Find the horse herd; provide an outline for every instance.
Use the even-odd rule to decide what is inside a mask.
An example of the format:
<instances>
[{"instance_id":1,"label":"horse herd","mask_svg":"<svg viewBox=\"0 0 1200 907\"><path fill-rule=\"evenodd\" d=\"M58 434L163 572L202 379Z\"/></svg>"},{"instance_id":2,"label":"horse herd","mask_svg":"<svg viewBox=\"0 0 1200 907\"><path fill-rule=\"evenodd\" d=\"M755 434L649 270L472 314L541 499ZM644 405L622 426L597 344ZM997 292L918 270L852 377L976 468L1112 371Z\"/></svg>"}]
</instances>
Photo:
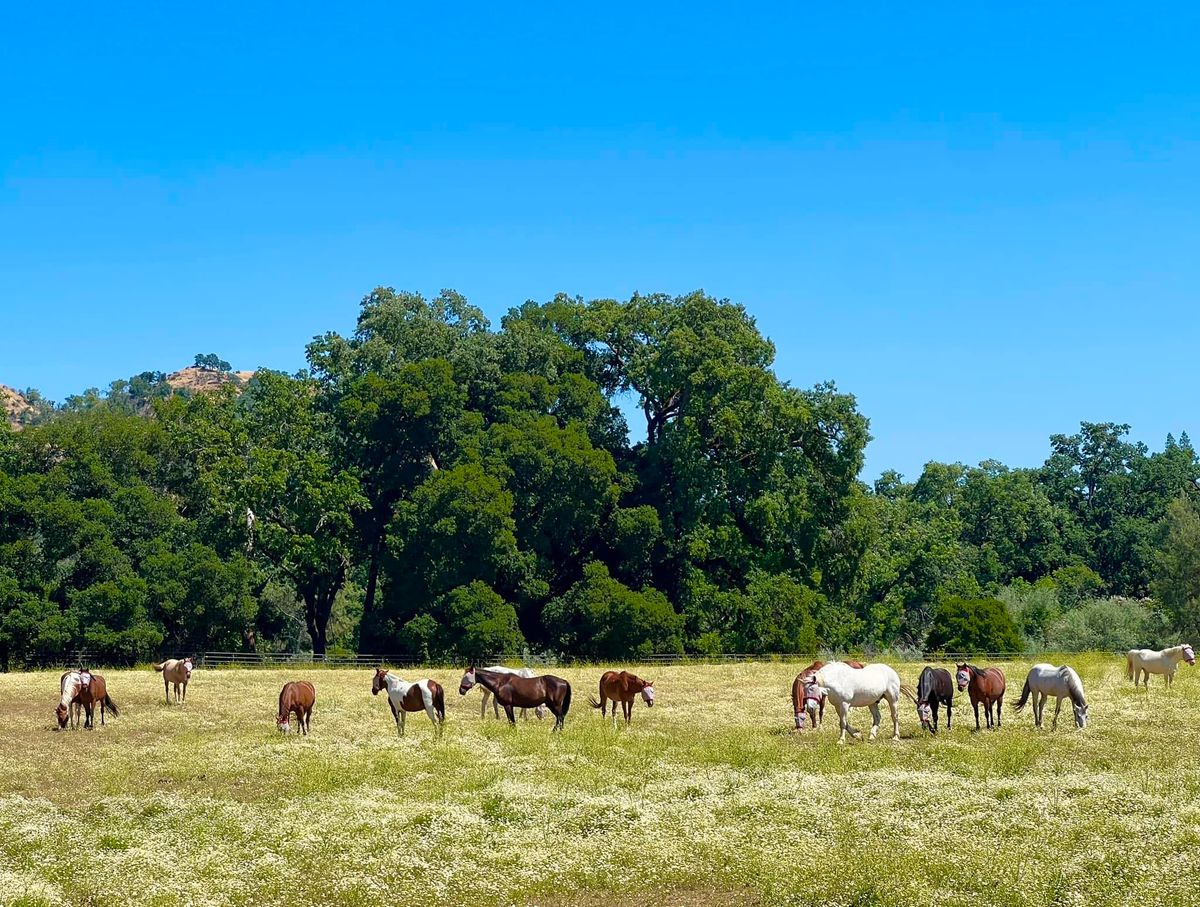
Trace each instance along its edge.
<instances>
[{"instance_id":1,"label":"horse herd","mask_svg":"<svg viewBox=\"0 0 1200 907\"><path fill-rule=\"evenodd\" d=\"M827 701L838 712L841 742L862 735L848 724L851 707L868 707L873 717L870 739L876 738L881 720L879 702L886 701L890 709L894 739L899 739L898 701L903 694L915 703L922 727L935 734L939 731L939 712L944 706L946 729L951 727L955 687L968 695L979 731L982 704L987 728L999 728L1007 679L998 667L981 668L969 663L957 664L953 677L945 668L924 667L915 689L902 683L896 671L888 665L848 661L812 663L796 676L792 687L795 727L798 731L820 727ZM489 698L497 718L502 707L510 723L515 725L516 711L534 710L539 720L548 710L554 717L553 731L561 730L573 697L569 681L553 675L536 675L528 668L515 669L494 665L486 668L468 667L459 684L460 696L477 686L483 690L480 718L485 717ZM1087 727L1088 708L1081 680L1073 667L1036 664L1030 669L1015 710L1019 715L1031 698L1036 727L1041 728L1047 699L1057 698L1052 727L1056 728L1063 699L1070 699L1077 728ZM381 667L373 672L372 695L386 691L398 734L403 737L407 713L425 711L440 737L445 723L444 690L437 681L427 678L410 682ZM59 728L78 727L81 714L84 728L93 729L95 705L100 705L100 722L103 727L106 713L119 714L102 676L86 670L64 672L60 678L60 703L55 710ZM619 703L626 724L631 723L633 706L639 694L648 707L655 703L654 684L626 671L606 671L599 680L599 700L591 697L590 704L607 716L610 700L614 726ZM1183 644L1162 650L1130 650L1126 655L1127 674L1137 687L1143 676L1148 689L1150 674L1161 674L1171 686L1179 661L1196 664L1192 645ZM289 733L294 717L297 733L307 734L316 696L315 686L309 681L288 681L279 693L276 727ZM186 701L187 686L195 665L187 657L152 665L163 677L165 698L170 702L172 684L176 702Z\"/></svg>"}]
</instances>

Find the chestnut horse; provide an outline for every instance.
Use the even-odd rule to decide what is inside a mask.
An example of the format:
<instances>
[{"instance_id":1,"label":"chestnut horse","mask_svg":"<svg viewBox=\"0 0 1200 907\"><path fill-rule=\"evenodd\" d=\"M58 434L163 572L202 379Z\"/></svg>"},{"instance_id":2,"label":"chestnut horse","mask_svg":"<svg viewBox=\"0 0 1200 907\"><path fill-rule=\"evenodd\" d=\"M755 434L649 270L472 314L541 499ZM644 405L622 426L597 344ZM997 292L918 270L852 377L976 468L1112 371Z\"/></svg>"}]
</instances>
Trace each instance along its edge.
<instances>
[{"instance_id":1,"label":"chestnut horse","mask_svg":"<svg viewBox=\"0 0 1200 907\"><path fill-rule=\"evenodd\" d=\"M382 689L387 691L389 705L393 714L399 736L404 736L406 713L424 710L434 725L436 736L440 737L444 729L445 713L443 688L434 680L426 679L410 683L380 667L375 673L372 685L372 694L377 695Z\"/></svg>"},{"instance_id":2,"label":"chestnut horse","mask_svg":"<svg viewBox=\"0 0 1200 907\"><path fill-rule=\"evenodd\" d=\"M309 681L291 681L284 685L279 696L279 705L277 719L277 728L285 734L290 730L290 719L292 714L296 714L297 724L297 733L308 734L312 709L315 703L315 688Z\"/></svg>"},{"instance_id":3,"label":"chestnut horse","mask_svg":"<svg viewBox=\"0 0 1200 907\"><path fill-rule=\"evenodd\" d=\"M84 729L94 729L94 713L96 704L100 704L101 726L105 725L105 713L110 710L115 717L119 716L118 708L107 692L106 683L103 677L85 670L78 672L65 672L60 678L61 700L56 712L60 729L67 727L68 712L72 719L72 726L78 726L78 716L81 709L85 715Z\"/></svg>"},{"instance_id":4,"label":"chestnut horse","mask_svg":"<svg viewBox=\"0 0 1200 907\"><path fill-rule=\"evenodd\" d=\"M545 675L529 678L489 671L470 666L464 674L460 684L459 695L464 695L477 684L484 686L504 709L511 724L515 725L515 708L528 708L546 705L556 719L551 732L561 730L571 702L571 686L566 680L552 675Z\"/></svg>"},{"instance_id":5,"label":"chestnut horse","mask_svg":"<svg viewBox=\"0 0 1200 907\"><path fill-rule=\"evenodd\" d=\"M591 697L591 707L602 709L602 716L606 714L607 703L610 698L613 702L612 718L615 727L617 720L617 704L620 703L626 724L630 724L633 706L639 692L648 707L653 707L655 696L653 681L646 681L629 672L606 671L602 676L599 683L600 702Z\"/></svg>"},{"instance_id":6,"label":"chestnut horse","mask_svg":"<svg viewBox=\"0 0 1200 907\"><path fill-rule=\"evenodd\" d=\"M800 672L794 680L792 690L792 699L794 707L795 730L803 730L807 722L814 730L823 722L823 714L827 696L823 693L819 693L819 698L811 698L806 692L810 687L809 682L819 669L824 667L827 663L819 660L814 662ZM855 660L847 660L843 663L853 668L862 669L865 665ZM818 692L814 688L811 693L816 696Z\"/></svg>"},{"instance_id":7,"label":"chestnut horse","mask_svg":"<svg viewBox=\"0 0 1200 907\"><path fill-rule=\"evenodd\" d=\"M987 728L1000 728L1002 705L1006 684L1004 673L998 668L982 669L970 664L957 664L956 669L956 678L959 691L968 690L976 721L976 731L980 730L979 711L979 703L984 703ZM996 710L995 722L993 726L993 704Z\"/></svg>"},{"instance_id":8,"label":"chestnut horse","mask_svg":"<svg viewBox=\"0 0 1200 907\"><path fill-rule=\"evenodd\" d=\"M164 693L167 703L171 702L169 685L174 684L175 701L180 703L181 688L182 686L182 700L186 702L186 690L193 668L193 659L189 657L184 659L169 659L159 664L151 665L155 671L163 674L164 688Z\"/></svg>"},{"instance_id":9,"label":"chestnut horse","mask_svg":"<svg viewBox=\"0 0 1200 907\"><path fill-rule=\"evenodd\" d=\"M917 712L923 726L936 736L938 729L938 713L940 704L945 704L947 729L951 729L954 682L949 672L941 668L933 668L926 666L919 677L917 689Z\"/></svg>"}]
</instances>

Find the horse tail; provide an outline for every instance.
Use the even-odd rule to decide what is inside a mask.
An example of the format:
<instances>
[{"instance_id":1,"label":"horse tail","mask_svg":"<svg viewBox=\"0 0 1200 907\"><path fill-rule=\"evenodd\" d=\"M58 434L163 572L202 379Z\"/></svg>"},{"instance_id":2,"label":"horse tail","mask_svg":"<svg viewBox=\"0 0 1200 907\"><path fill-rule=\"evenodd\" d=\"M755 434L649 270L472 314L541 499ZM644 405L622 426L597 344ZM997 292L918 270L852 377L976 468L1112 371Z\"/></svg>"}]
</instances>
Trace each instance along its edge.
<instances>
[{"instance_id":1,"label":"horse tail","mask_svg":"<svg viewBox=\"0 0 1200 907\"><path fill-rule=\"evenodd\" d=\"M600 702L594 697L589 697L590 706L594 709L598 709L602 707Z\"/></svg>"},{"instance_id":2,"label":"horse tail","mask_svg":"<svg viewBox=\"0 0 1200 907\"><path fill-rule=\"evenodd\" d=\"M119 712L116 704L111 697L106 691L103 701L103 703L107 709L111 712L114 717L119 717Z\"/></svg>"},{"instance_id":3,"label":"horse tail","mask_svg":"<svg viewBox=\"0 0 1200 907\"><path fill-rule=\"evenodd\" d=\"M562 716L566 716L570 706L572 694L572 690L569 681L566 685L566 692L563 701L562 712Z\"/></svg>"},{"instance_id":4,"label":"horse tail","mask_svg":"<svg viewBox=\"0 0 1200 907\"><path fill-rule=\"evenodd\" d=\"M792 698L795 714L799 714L803 711L804 701L804 689L805 685L801 679L802 675L797 675L793 683L792 692Z\"/></svg>"},{"instance_id":5,"label":"horse tail","mask_svg":"<svg viewBox=\"0 0 1200 907\"><path fill-rule=\"evenodd\" d=\"M1133 652L1131 651L1127 653L1127 679L1133 680L1135 675L1134 672L1134 661Z\"/></svg>"},{"instance_id":6,"label":"horse tail","mask_svg":"<svg viewBox=\"0 0 1200 907\"><path fill-rule=\"evenodd\" d=\"M1031 690L1028 677L1024 684L1021 695L1018 701L1014 706L1014 711L1019 714L1025 706L1028 700Z\"/></svg>"},{"instance_id":7,"label":"horse tail","mask_svg":"<svg viewBox=\"0 0 1200 907\"><path fill-rule=\"evenodd\" d=\"M445 723L444 689L440 685L436 685L432 690L432 699L435 711L438 717L439 721Z\"/></svg>"},{"instance_id":8,"label":"horse tail","mask_svg":"<svg viewBox=\"0 0 1200 907\"><path fill-rule=\"evenodd\" d=\"M154 664L152 666L155 672L162 673L165 667L165 661L164 663Z\"/></svg>"},{"instance_id":9,"label":"horse tail","mask_svg":"<svg viewBox=\"0 0 1200 907\"><path fill-rule=\"evenodd\" d=\"M907 696L913 703L918 703L917 697L912 687L906 684L901 684L899 688L900 692Z\"/></svg>"}]
</instances>

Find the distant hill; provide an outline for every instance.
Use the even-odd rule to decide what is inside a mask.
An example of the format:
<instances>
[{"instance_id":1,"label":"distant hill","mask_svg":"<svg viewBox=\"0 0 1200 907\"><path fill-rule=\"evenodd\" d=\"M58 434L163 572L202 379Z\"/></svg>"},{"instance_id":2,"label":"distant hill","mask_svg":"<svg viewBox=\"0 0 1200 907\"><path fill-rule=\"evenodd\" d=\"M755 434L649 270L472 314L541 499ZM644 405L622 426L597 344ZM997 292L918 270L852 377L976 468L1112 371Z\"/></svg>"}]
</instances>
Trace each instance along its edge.
<instances>
[{"instance_id":1,"label":"distant hill","mask_svg":"<svg viewBox=\"0 0 1200 907\"><path fill-rule=\"evenodd\" d=\"M248 384L255 373L254 371L240 371L226 372L195 366L190 366L166 375L166 382L176 391L201 392L214 390L232 382L242 387Z\"/></svg>"},{"instance_id":2,"label":"distant hill","mask_svg":"<svg viewBox=\"0 0 1200 907\"><path fill-rule=\"evenodd\" d=\"M0 385L0 408L6 421L12 428L17 429L21 427L23 418L32 414L33 408L23 393L5 385Z\"/></svg>"}]
</instances>

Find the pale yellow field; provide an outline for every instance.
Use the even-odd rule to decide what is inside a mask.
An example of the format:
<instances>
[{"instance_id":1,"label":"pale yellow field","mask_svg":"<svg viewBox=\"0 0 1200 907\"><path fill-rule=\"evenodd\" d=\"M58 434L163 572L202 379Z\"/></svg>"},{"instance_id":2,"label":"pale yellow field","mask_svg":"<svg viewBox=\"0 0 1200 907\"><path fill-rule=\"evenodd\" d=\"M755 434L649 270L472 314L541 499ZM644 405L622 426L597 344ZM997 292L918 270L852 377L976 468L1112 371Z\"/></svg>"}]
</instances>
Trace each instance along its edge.
<instances>
[{"instance_id":1,"label":"pale yellow field","mask_svg":"<svg viewBox=\"0 0 1200 907\"><path fill-rule=\"evenodd\" d=\"M1118 658L1072 658L1089 691L1092 726L1078 733L1065 710L1058 732L1034 732L1031 714L1015 717L1007 705L1002 731L976 734L964 696L951 734L924 736L907 699L902 710L902 740L836 746L832 721L817 733L794 735L788 695L797 664L680 667L640 672L655 678L659 703L635 708L633 727L614 730L586 705L600 668L556 670L576 686L564 734L532 719L514 728L479 716L479 694L457 695L458 671L431 672L448 690L446 739L436 743L424 714L410 715L406 739L397 739L384 697L370 696L370 670L197 670L184 707L163 702L161 679L150 671L104 671L122 715L94 732L52 731L58 672L0 675L0 902L7 905L212 904L496 905L937 904L1143 904L1187 900L1200 875L1200 676L1183 665L1173 691L1133 692ZM289 678L313 679L319 693L310 737L283 739L272 725L278 689ZM1014 702L1028 663L1004 665ZM914 684L920 665L904 665L900 676Z\"/></svg>"}]
</instances>

